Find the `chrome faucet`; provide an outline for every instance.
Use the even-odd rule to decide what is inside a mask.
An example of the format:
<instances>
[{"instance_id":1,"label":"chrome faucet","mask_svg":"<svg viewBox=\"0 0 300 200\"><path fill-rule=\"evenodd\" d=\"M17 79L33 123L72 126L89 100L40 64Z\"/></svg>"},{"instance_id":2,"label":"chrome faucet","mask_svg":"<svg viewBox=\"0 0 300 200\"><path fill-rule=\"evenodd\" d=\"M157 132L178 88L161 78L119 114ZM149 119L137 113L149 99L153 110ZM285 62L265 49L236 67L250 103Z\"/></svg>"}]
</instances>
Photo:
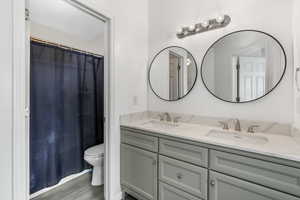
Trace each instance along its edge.
<instances>
[{"instance_id":1,"label":"chrome faucet","mask_svg":"<svg viewBox=\"0 0 300 200\"><path fill-rule=\"evenodd\" d=\"M222 125L222 129L225 130L229 130L229 127L228 122L223 121L219 121L219 125L220 123Z\"/></svg>"},{"instance_id":2,"label":"chrome faucet","mask_svg":"<svg viewBox=\"0 0 300 200\"><path fill-rule=\"evenodd\" d=\"M172 119L169 113L167 112L162 115L165 117L165 118L167 122L171 122L172 120Z\"/></svg>"},{"instance_id":3,"label":"chrome faucet","mask_svg":"<svg viewBox=\"0 0 300 200\"><path fill-rule=\"evenodd\" d=\"M241 120L237 119L232 120L234 121L234 129L235 131L239 131L240 133L241 129L241 126L240 121Z\"/></svg>"},{"instance_id":4,"label":"chrome faucet","mask_svg":"<svg viewBox=\"0 0 300 200\"><path fill-rule=\"evenodd\" d=\"M172 121L172 119L169 113L166 112L164 113L160 115L159 114L160 120L161 121L167 120L165 121L170 122Z\"/></svg>"},{"instance_id":5,"label":"chrome faucet","mask_svg":"<svg viewBox=\"0 0 300 200\"><path fill-rule=\"evenodd\" d=\"M250 133L255 133L255 130L254 129L259 127L259 125L251 125L250 127L249 125L247 132Z\"/></svg>"},{"instance_id":6,"label":"chrome faucet","mask_svg":"<svg viewBox=\"0 0 300 200\"><path fill-rule=\"evenodd\" d=\"M178 123L181 118L180 116L176 116L178 117L173 117L173 123Z\"/></svg>"}]
</instances>

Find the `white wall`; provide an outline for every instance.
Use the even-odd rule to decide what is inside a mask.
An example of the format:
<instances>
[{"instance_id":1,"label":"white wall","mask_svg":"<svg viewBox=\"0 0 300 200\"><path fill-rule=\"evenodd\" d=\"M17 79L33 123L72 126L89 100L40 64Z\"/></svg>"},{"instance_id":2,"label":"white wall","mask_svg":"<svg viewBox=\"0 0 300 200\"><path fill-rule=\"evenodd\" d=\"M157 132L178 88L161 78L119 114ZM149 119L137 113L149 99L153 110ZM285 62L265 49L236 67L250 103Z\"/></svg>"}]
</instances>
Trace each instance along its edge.
<instances>
[{"instance_id":1,"label":"white wall","mask_svg":"<svg viewBox=\"0 0 300 200\"><path fill-rule=\"evenodd\" d=\"M0 156L1 160L0 165L0 189L1 199L5 199L10 200L12 197L12 4L10 0L5 1L1 1L0 12L0 23L2 27L0 34L0 75L0 140Z\"/></svg>"},{"instance_id":2,"label":"white wall","mask_svg":"<svg viewBox=\"0 0 300 200\"><path fill-rule=\"evenodd\" d=\"M102 55L104 55L105 46L104 41L104 33L99 35L94 38L89 38L87 34L87 39L83 40L84 39L69 34L44 25L31 22L30 25L30 32L31 36L40 39L56 43L86 51L97 54ZM99 26L104 26L103 22L99 21Z\"/></svg>"},{"instance_id":3,"label":"white wall","mask_svg":"<svg viewBox=\"0 0 300 200\"><path fill-rule=\"evenodd\" d=\"M148 109L158 111L178 112L209 116L236 117L244 119L250 119L282 122L291 123L293 120L293 96L292 55L293 51L292 46L292 0L277 1L271 0L214 0L210 1L206 0L191 0L187 2L178 0L150 0L149 5L149 63L156 52L165 47L171 45L178 45L187 48L194 56L200 69L202 59L206 51L214 41L226 34L237 30L246 29L255 29L267 32L275 36L283 45L286 51L288 58L288 63L286 75L280 85L272 93L260 100L251 103L241 104L232 104L223 102L215 98L205 89L200 76L193 90L187 97L180 101L176 102L165 102L155 97L148 87ZM228 14L233 18L231 23L227 28L204 33L190 37L181 40L176 38L176 32L182 25L190 25L211 18L215 17L220 14Z\"/></svg>"},{"instance_id":4,"label":"white wall","mask_svg":"<svg viewBox=\"0 0 300 200\"><path fill-rule=\"evenodd\" d=\"M300 7L300 1L298 0L294 0L294 10L293 23L294 43L294 69L296 69L296 67L300 67L300 11L299 13ZM295 117L294 122L296 128L300 129L300 91L297 91L297 87L295 82L295 102L294 117ZM298 75L299 81L300 82L300 72ZM298 85L299 89L300 89L300 84Z\"/></svg>"}]
</instances>

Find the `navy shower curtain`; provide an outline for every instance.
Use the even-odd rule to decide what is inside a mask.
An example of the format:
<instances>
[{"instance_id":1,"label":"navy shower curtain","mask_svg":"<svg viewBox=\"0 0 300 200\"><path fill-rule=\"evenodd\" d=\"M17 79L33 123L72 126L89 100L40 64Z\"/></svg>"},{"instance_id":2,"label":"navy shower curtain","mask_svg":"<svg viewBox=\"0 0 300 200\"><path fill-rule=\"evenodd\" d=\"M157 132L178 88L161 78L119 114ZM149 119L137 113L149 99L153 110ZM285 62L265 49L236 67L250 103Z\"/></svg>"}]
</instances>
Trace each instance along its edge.
<instances>
[{"instance_id":1,"label":"navy shower curtain","mask_svg":"<svg viewBox=\"0 0 300 200\"><path fill-rule=\"evenodd\" d=\"M63 178L72 174L81 172L89 167L84 160L84 150L92 146L103 143L104 89L104 75L103 58L80 53L49 45L33 42L31 42L30 106L31 110L30 123L30 192L33 193L47 187L55 185Z\"/></svg>"}]
</instances>

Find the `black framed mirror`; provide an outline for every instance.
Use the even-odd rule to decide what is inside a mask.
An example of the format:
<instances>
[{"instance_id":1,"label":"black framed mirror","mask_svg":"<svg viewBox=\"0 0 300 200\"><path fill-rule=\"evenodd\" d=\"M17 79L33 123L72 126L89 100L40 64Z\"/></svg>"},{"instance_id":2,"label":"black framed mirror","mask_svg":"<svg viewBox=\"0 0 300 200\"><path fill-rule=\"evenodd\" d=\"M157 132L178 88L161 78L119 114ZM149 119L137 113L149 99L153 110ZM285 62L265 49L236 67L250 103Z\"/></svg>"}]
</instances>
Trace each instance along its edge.
<instances>
[{"instance_id":1,"label":"black framed mirror","mask_svg":"<svg viewBox=\"0 0 300 200\"><path fill-rule=\"evenodd\" d=\"M183 48L178 46L171 46L165 48L156 54L151 63L148 74L148 78L150 87L156 96L163 100L168 101L176 101L181 99L188 95L193 88L196 82L198 73L197 64L194 58L190 52Z\"/></svg>"},{"instance_id":2,"label":"black framed mirror","mask_svg":"<svg viewBox=\"0 0 300 200\"><path fill-rule=\"evenodd\" d=\"M254 30L241 30L226 35L216 41L207 51L202 62L201 73L202 81L209 92L217 98L224 101L232 103L243 103L257 100L265 96L275 89L282 79L286 70L287 61L286 54L283 47L275 37L265 32Z\"/></svg>"}]
</instances>

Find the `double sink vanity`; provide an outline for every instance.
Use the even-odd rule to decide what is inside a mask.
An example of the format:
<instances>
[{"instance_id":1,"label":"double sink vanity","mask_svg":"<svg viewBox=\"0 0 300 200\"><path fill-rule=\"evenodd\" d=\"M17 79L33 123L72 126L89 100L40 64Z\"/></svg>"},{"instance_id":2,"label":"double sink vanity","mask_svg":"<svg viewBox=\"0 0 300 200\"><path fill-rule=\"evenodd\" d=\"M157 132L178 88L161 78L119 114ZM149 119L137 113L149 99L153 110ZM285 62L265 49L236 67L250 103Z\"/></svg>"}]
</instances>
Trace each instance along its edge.
<instances>
[{"instance_id":1,"label":"double sink vanity","mask_svg":"<svg viewBox=\"0 0 300 200\"><path fill-rule=\"evenodd\" d=\"M221 127L179 122L172 122L156 119L147 118L139 120L133 120L121 123L121 183L123 192L141 200L260 200L300 200L300 146L293 136L260 133L253 133L253 129L239 131L232 130L226 126Z\"/></svg>"}]
</instances>

